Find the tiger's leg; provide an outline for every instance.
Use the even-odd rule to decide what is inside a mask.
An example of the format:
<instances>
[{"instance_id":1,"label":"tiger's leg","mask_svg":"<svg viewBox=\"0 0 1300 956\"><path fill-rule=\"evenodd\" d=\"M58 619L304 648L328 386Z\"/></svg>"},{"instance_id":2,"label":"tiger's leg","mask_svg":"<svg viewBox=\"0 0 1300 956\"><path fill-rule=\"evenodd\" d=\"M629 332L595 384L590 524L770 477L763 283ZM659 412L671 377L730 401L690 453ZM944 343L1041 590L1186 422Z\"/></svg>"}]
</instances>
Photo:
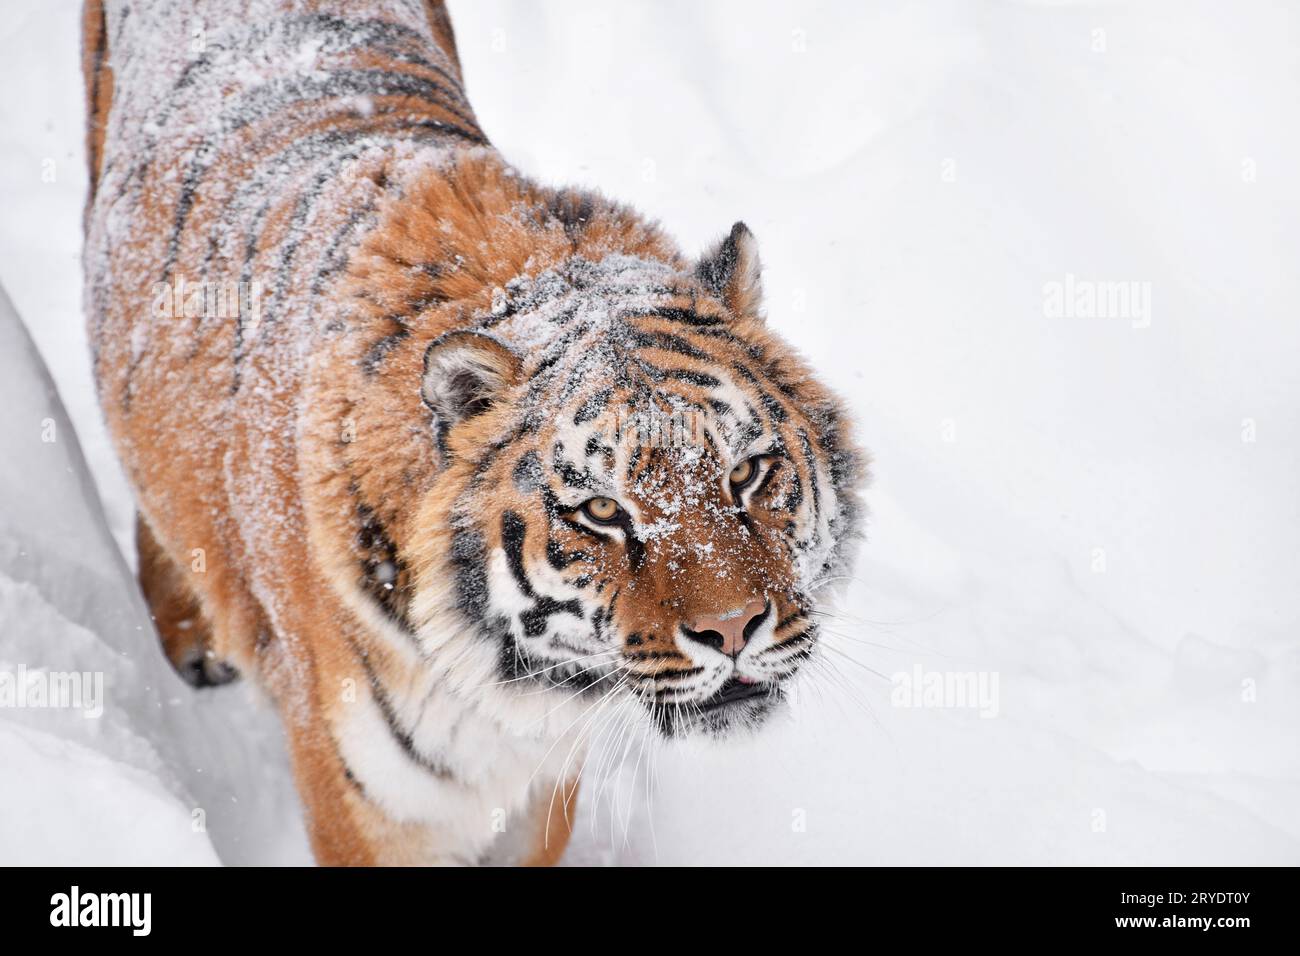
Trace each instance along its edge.
<instances>
[{"instance_id":1,"label":"tiger's leg","mask_svg":"<svg viewBox=\"0 0 1300 956\"><path fill-rule=\"evenodd\" d=\"M291 712L281 703L282 720L286 731L297 788L303 804L305 821L315 861L319 866L371 866L384 862L376 838L386 822L369 804L362 784L354 778L342 760L317 695L310 693L297 702Z\"/></svg>"},{"instance_id":2,"label":"tiger's leg","mask_svg":"<svg viewBox=\"0 0 1300 956\"><path fill-rule=\"evenodd\" d=\"M522 865L530 867L554 866L558 862L566 849L572 834L576 814L579 777L575 775L570 781L555 787L552 793L545 793L539 797L533 809L535 832L532 843L531 853L521 861Z\"/></svg>"},{"instance_id":3,"label":"tiger's leg","mask_svg":"<svg viewBox=\"0 0 1300 956\"><path fill-rule=\"evenodd\" d=\"M371 680L342 644L353 625L327 595L313 605L292 604L292 634L276 640L277 650L292 646L298 649L287 667L265 660L261 671L269 677L290 742L296 780L304 805L314 856L319 864L332 866L549 865L557 861L569 840L576 806L577 778L564 787L547 787L493 838L490 813L451 809L438 798L441 788L458 803L474 785L431 777L429 767L410 764L410 738L399 739L401 731L384 723L392 714L373 696ZM446 811L426 816L417 807ZM299 638L306 633L316 636L310 645ZM405 812L393 805L407 803Z\"/></svg>"},{"instance_id":4,"label":"tiger's leg","mask_svg":"<svg viewBox=\"0 0 1300 956\"><path fill-rule=\"evenodd\" d=\"M138 563L138 580L156 626L164 652L179 675L194 687L218 686L234 680L239 674L233 667L218 658L213 650L211 625L204 613L197 595L186 580L187 572L168 555L158 541L143 516L138 514L136 532Z\"/></svg>"},{"instance_id":5,"label":"tiger's leg","mask_svg":"<svg viewBox=\"0 0 1300 956\"><path fill-rule=\"evenodd\" d=\"M296 784L301 799L314 858L321 866L377 866L452 865L474 862L473 857L457 854L457 834L437 830L421 821L402 822L385 810L383 801L393 782L384 774L350 766L341 744L350 738L354 754L358 748L381 753L380 765L392 771L402 758L385 765L381 754L396 743L383 724L366 675L350 645L362 638L360 626L329 592L329 586L304 569L287 589L298 597L285 603L278 630L259 663L259 671L277 703L288 741ZM368 714L373 720L356 722Z\"/></svg>"},{"instance_id":6,"label":"tiger's leg","mask_svg":"<svg viewBox=\"0 0 1300 956\"><path fill-rule=\"evenodd\" d=\"M107 33L102 0L84 0L82 20L82 66L86 95L86 146L90 184L88 204L93 201L102 164L103 145L107 119L113 96L113 74L108 65Z\"/></svg>"}]
</instances>

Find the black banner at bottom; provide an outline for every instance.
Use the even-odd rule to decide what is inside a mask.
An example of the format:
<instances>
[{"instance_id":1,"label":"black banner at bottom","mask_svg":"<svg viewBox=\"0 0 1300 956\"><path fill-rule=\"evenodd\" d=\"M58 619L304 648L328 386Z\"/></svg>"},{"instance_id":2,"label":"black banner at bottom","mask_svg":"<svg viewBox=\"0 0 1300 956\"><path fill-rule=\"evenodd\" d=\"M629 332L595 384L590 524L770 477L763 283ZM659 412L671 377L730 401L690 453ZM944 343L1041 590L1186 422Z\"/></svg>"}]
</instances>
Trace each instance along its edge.
<instances>
[{"instance_id":1,"label":"black banner at bottom","mask_svg":"<svg viewBox=\"0 0 1300 956\"><path fill-rule=\"evenodd\" d=\"M730 935L776 924L785 932L848 930L869 941L878 934L919 933L918 946L948 939L985 942L1131 938L1164 946L1212 939L1217 946L1295 936L1294 869L1010 869L850 869L759 871L743 869L537 870L91 869L5 870L7 887L0 896L0 920L8 942L75 935L77 943L166 941L239 942L375 942L377 934L467 931L483 917L495 944L505 935L611 932L641 936L653 925L663 932L680 920L693 927L715 920Z\"/></svg>"}]
</instances>

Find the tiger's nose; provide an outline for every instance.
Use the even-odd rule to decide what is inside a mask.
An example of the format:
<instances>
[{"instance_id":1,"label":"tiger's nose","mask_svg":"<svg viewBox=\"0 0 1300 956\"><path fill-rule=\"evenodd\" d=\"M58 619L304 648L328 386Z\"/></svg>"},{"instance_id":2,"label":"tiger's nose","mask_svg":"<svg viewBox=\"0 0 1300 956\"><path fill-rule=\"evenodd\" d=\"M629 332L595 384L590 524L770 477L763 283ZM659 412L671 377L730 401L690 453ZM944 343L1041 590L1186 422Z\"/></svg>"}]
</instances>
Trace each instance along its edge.
<instances>
[{"instance_id":1,"label":"tiger's nose","mask_svg":"<svg viewBox=\"0 0 1300 956\"><path fill-rule=\"evenodd\" d=\"M681 628L686 637L734 657L739 654L753 634L766 618L770 610L770 603L754 599L743 607L719 614L706 615L695 618Z\"/></svg>"}]
</instances>

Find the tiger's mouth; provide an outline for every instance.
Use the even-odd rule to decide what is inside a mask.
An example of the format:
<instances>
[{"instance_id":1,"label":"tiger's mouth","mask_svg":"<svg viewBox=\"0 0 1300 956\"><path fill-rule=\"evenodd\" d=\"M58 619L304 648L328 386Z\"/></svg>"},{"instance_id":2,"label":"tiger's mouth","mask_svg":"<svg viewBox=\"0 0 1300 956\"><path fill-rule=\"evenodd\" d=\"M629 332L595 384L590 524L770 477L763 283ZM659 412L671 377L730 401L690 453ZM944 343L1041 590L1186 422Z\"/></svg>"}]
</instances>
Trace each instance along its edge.
<instances>
[{"instance_id":1,"label":"tiger's mouth","mask_svg":"<svg viewBox=\"0 0 1300 956\"><path fill-rule=\"evenodd\" d=\"M696 705L701 711L710 711L725 707L733 703L758 696L771 695L772 687L768 684L751 681L746 681L733 677L727 681L712 695Z\"/></svg>"},{"instance_id":2,"label":"tiger's mouth","mask_svg":"<svg viewBox=\"0 0 1300 956\"><path fill-rule=\"evenodd\" d=\"M665 705L652 705L650 709L653 719L663 737L678 738L698 734L720 737L741 726L757 727L784 699L782 681L750 681L732 677L708 697L691 702L676 702Z\"/></svg>"}]
</instances>

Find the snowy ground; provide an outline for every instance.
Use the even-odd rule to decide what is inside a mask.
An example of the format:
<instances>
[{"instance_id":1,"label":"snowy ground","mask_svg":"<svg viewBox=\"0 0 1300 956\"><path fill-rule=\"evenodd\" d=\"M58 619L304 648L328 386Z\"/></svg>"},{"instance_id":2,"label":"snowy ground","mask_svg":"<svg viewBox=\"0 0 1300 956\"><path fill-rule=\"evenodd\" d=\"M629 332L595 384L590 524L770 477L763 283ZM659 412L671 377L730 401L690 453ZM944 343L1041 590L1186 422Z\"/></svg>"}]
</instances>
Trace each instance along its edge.
<instances>
[{"instance_id":1,"label":"snowy ground","mask_svg":"<svg viewBox=\"0 0 1300 956\"><path fill-rule=\"evenodd\" d=\"M452 3L471 98L490 137L525 170L546 180L588 182L661 218L687 247L700 247L742 217L760 238L772 321L849 397L875 462L871 532L820 669L806 675L792 720L749 742L659 749L650 786L636 759L606 788L588 787L573 861L632 863L1300 863L1300 494L1300 321L1300 134L1300 12L1283 4L775 3L474 2ZM14 324L0 315L4 451L0 463L0 667L106 673L105 715L0 707L0 862L294 862L308 859L276 724L250 687L195 695L170 676L147 633L114 541L129 551L132 507L95 407L80 312L79 227L84 188L77 0L6 0L0 50L0 276L56 382L103 503L102 516L73 441ZM914 670L997 675L996 708L895 707L891 675ZM1150 308L1103 318L1058 313L1051 295L1078 282L1138 282Z\"/></svg>"}]
</instances>

